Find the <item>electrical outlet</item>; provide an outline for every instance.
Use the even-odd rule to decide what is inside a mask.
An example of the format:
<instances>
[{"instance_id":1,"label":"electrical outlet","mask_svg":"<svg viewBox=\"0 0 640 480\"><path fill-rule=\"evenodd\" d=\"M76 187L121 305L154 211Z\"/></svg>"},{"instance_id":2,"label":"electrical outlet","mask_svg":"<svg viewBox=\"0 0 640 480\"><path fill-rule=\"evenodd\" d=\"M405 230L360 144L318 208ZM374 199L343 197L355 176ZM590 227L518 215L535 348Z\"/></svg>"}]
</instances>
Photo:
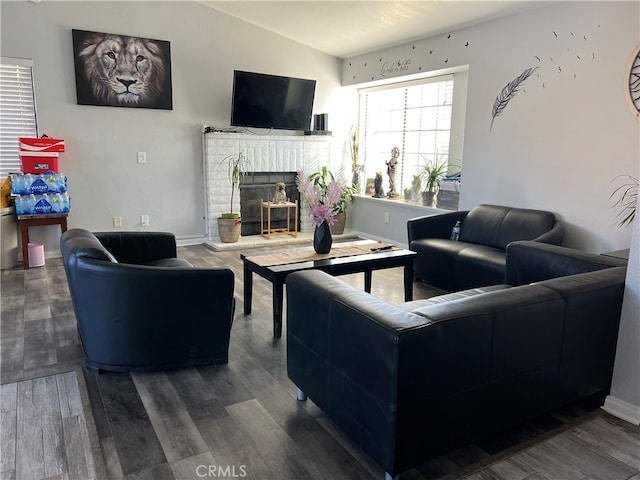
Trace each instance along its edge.
<instances>
[{"instance_id":1,"label":"electrical outlet","mask_svg":"<svg viewBox=\"0 0 640 480\"><path fill-rule=\"evenodd\" d=\"M390 213L388 212L384 212L384 222L385 224L389 224L390 222Z\"/></svg>"},{"instance_id":2,"label":"electrical outlet","mask_svg":"<svg viewBox=\"0 0 640 480\"><path fill-rule=\"evenodd\" d=\"M113 219L113 226L114 228L118 228L122 227L122 220L120 216L114 216Z\"/></svg>"},{"instance_id":3,"label":"electrical outlet","mask_svg":"<svg viewBox=\"0 0 640 480\"><path fill-rule=\"evenodd\" d=\"M146 153L147 152L137 152L137 160L139 164L144 164L147 162Z\"/></svg>"},{"instance_id":4,"label":"electrical outlet","mask_svg":"<svg viewBox=\"0 0 640 480\"><path fill-rule=\"evenodd\" d=\"M140 218L140 222L141 226L150 226L149 215L141 215Z\"/></svg>"}]
</instances>

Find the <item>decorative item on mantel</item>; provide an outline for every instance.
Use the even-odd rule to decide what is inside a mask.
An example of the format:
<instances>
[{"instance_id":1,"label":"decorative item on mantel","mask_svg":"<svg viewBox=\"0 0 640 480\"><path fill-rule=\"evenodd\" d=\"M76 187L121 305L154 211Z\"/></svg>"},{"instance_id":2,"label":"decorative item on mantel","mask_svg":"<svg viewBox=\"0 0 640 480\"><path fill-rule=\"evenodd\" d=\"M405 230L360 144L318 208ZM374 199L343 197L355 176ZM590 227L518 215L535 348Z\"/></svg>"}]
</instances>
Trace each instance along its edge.
<instances>
[{"instance_id":1,"label":"decorative item on mantel","mask_svg":"<svg viewBox=\"0 0 640 480\"><path fill-rule=\"evenodd\" d=\"M277 182L275 187L275 191L273 199L273 204L286 204L289 200L286 195L286 184L283 182Z\"/></svg>"},{"instance_id":2,"label":"decorative item on mantel","mask_svg":"<svg viewBox=\"0 0 640 480\"><path fill-rule=\"evenodd\" d=\"M222 162L228 162L228 177L231 184L230 209L228 213L222 213L218 220L218 230L221 241L225 243L233 243L239 240L241 229L241 220L239 214L233 213L234 196L236 189L239 189L242 180L248 171L249 166L249 162L243 152L239 151L237 155L230 155L224 158Z\"/></svg>"},{"instance_id":3,"label":"decorative item on mantel","mask_svg":"<svg viewBox=\"0 0 640 480\"><path fill-rule=\"evenodd\" d=\"M299 174L296 178L296 183L300 192L304 195L305 199L309 205L311 217L315 226L314 233L314 250L319 254L325 254L330 252L332 244L332 237L330 226L336 222L336 210L340 197L343 192L343 187L333 179L325 190L314 183L311 178Z\"/></svg>"}]
</instances>

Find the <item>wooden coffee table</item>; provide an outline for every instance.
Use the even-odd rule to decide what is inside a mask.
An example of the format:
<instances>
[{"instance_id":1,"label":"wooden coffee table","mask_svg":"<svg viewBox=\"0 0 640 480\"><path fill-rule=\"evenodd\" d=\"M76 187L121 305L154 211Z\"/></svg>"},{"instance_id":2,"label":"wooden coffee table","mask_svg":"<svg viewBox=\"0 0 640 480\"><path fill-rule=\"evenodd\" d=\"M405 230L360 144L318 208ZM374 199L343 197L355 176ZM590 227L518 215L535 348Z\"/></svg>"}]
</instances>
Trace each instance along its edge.
<instances>
[{"instance_id":1,"label":"wooden coffee table","mask_svg":"<svg viewBox=\"0 0 640 480\"><path fill-rule=\"evenodd\" d=\"M323 255L316 254L311 247L272 251L264 253L250 254L242 254L244 278L244 314L251 314L253 279L254 272L272 283L273 322L274 338L281 338L282 331L283 288L288 274L298 271L316 269L324 271L332 275L340 275L356 273L364 273L364 288L366 292L371 292L372 271L377 270L404 266L404 293L405 301L411 301L413 297L413 262L416 252L393 246L389 249L371 251L380 247L388 247L389 244L368 240L335 244L330 253Z\"/></svg>"}]
</instances>

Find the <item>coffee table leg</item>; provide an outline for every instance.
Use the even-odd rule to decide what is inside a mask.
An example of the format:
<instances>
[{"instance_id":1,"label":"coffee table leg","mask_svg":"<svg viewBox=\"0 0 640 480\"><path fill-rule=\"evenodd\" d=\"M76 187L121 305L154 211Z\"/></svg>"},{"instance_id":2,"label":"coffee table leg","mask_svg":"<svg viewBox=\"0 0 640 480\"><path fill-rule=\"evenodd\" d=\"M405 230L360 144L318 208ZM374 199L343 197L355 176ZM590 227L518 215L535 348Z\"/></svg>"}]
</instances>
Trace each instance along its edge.
<instances>
[{"instance_id":1,"label":"coffee table leg","mask_svg":"<svg viewBox=\"0 0 640 480\"><path fill-rule=\"evenodd\" d=\"M273 285L273 318L274 338L281 338L282 334L282 321L283 299L283 291L284 283L280 281L276 280Z\"/></svg>"},{"instance_id":2,"label":"coffee table leg","mask_svg":"<svg viewBox=\"0 0 640 480\"><path fill-rule=\"evenodd\" d=\"M412 260L404 266L404 290L405 302L412 301L413 299L413 260Z\"/></svg>"},{"instance_id":3,"label":"coffee table leg","mask_svg":"<svg viewBox=\"0 0 640 480\"><path fill-rule=\"evenodd\" d=\"M373 271L369 270L364 272L364 291L368 293L371 293L372 279L372 272Z\"/></svg>"},{"instance_id":4,"label":"coffee table leg","mask_svg":"<svg viewBox=\"0 0 640 480\"><path fill-rule=\"evenodd\" d=\"M244 314L251 314L252 292L253 272L248 268L246 260L244 263Z\"/></svg>"}]
</instances>

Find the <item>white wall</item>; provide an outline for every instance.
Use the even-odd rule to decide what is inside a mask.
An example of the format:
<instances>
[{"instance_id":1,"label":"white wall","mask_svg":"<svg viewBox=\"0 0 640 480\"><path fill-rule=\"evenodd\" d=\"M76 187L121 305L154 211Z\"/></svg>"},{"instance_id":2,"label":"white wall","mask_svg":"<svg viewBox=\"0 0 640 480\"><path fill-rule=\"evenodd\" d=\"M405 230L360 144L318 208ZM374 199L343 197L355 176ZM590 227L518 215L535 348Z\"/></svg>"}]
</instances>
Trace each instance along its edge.
<instances>
[{"instance_id":1,"label":"white wall","mask_svg":"<svg viewBox=\"0 0 640 480\"><path fill-rule=\"evenodd\" d=\"M180 239L205 239L205 212L202 158L202 125L229 127L233 69L239 69L313 79L317 81L314 113L329 113L330 124L338 128L342 117L338 113L344 100L340 83L340 60L194 2L43 2L39 4L21 2L1 2L1 56L33 58L36 95L40 132L66 139L67 150L60 158L61 169L68 177L72 204L71 227L80 227L95 231L112 229L112 216L122 216L123 230L139 230L139 215L150 215L151 230L171 231ZM76 105L71 29L125 34L170 41L172 47L173 111ZM32 240L44 242L49 254L57 250L59 229L46 227L32 228ZM147 165L137 164L137 151L147 151Z\"/></svg>"},{"instance_id":2,"label":"white wall","mask_svg":"<svg viewBox=\"0 0 640 480\"><path fill-rule=\"evenodd\" d=\"M632 245L630 255L623 303L611 392L605 403L604 409L611 413L635 424L640 425L640 350L639 346L640 336L640 252L638 247L640 243L640 223L637 217L633 224ZM640 208L640 197L637 203L637 208Z\"/></svg>"},{"instance_id":3,"label":"white wall","mask_svg":"<svg viewBox=\"0 0 640 480\"><path fill-rule=\"evenodd\" d=\"M639 6L638 2L561 2L498 20L349 59L343 60L343 85L382 80L381 64L400 61L399 71L386 77L400 77L443 68L469 65L462 185L460 209L468 209L479 203L492 203L554 211L566 225L565 245L595 252L601 252L630 247L631 230L618 228L609 198L615 186L610 182L619 174L639 175L640 133L638 122L627 107L623 87L625 70L640 36ZM529 67L539 67L495 121L491 132L492 106L503 88Z\"/></svg>"}]
</instances>

